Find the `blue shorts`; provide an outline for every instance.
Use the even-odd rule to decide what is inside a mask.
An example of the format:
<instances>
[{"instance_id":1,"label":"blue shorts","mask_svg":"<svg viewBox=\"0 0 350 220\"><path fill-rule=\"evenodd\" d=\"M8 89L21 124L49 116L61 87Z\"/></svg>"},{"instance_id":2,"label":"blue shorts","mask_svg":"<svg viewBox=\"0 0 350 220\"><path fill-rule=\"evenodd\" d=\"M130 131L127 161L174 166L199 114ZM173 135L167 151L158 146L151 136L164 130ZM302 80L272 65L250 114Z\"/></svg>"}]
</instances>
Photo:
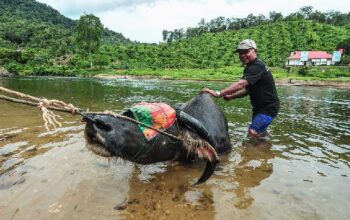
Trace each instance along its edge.
<instances>
[{"instance_id":1,"label":"blue shorts","mask_svg":"<svg viewBox=\"0 0 350 220\"><path fill-rule=\"evenodd\" d=\"M268 127L272 122L274 118L275 117L271 117L271 116L259 113L253 118L253 119L251 124L250 124L249 128L254 130L258 133L260 134L265 133Z\"/></svg>"}]
</instances>

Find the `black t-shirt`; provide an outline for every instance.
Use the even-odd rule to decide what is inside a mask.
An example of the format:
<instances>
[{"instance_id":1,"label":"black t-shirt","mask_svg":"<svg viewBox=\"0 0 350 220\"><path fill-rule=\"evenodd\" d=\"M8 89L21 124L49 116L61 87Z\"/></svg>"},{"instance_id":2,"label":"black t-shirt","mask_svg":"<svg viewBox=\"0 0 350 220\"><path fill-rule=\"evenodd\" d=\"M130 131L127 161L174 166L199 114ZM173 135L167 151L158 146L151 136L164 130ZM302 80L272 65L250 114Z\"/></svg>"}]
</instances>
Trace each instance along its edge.
<instances>
[{"instance_id":1,"label":"black t-shirt","mask_svg":"<svg viewBox=\"0 0 350 220\"><path fill-rule=\"evenodd\" d=\"M277 115L279 108L279 99L277 93L275 84L274 79L271 72L261 60L257 59L247 65L244 70L244 74L242 78L246 80L250 83L246 88L249 92L251 103L253 107L253 116L259 113L262 113L274 117Z\"/></svg>"}]
</instances>

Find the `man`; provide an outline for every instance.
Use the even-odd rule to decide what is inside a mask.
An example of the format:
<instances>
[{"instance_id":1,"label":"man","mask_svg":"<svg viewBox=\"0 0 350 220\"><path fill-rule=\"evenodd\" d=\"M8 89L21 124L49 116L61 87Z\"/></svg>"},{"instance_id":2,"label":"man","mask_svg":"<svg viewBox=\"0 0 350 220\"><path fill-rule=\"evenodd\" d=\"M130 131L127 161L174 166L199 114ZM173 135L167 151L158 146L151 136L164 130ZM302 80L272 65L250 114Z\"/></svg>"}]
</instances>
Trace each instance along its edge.
<instances>
[{"instance_id":1,"label":"man","mask_svg":"<svg viewBox=\"0 0 350 220\"><path fill-rule=\"evenodd\" d=\"M279 109L279 101L273 76L272 76L271 72L262 61L257 58L257 48L256 44L253 40L247 39L240 42L235 52L238 52L240 60L245 66L243 76L239 81L220 91L214 91L205 87L203 91L210 93L215 97L222 97L226 100L230 100L243 97L249 95L252 106L253 118L248 130L248 134L253 137L261 137L265 135L268 127L276 116Z\"/></svg>"}]
</instances>

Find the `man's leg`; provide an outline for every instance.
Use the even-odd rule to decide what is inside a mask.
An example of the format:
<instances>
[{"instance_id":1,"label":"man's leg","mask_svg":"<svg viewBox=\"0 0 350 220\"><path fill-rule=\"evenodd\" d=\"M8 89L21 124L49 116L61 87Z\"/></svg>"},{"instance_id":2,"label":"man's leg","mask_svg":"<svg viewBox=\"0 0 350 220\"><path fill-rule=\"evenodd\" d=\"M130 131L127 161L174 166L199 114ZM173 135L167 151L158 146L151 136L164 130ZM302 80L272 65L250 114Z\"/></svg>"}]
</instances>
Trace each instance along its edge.
<instances>
[{"instance_id":1,"label":"man's leg","mask_svg":"<svg viewBox=\"0 0 350 220\"><path fill-rule=\"evenodd\" d=\"M268 127L272 122L274 118L268 115L258 113L253 119L251 124L250 125L248 130L248 134L253 137L261 137L265 134Z\"/></svg>"},{"instance_id":2,"label":"man's leg","mask_svg":"<svg viewBox=\"0 0 350 220\"><path fill-rule=\"evenodd\" d=\"M257 133L254 129L250 128L249 127L248 132L249 136L254 137L259 137L259 133Z\"/></svg>"}]
</instances>

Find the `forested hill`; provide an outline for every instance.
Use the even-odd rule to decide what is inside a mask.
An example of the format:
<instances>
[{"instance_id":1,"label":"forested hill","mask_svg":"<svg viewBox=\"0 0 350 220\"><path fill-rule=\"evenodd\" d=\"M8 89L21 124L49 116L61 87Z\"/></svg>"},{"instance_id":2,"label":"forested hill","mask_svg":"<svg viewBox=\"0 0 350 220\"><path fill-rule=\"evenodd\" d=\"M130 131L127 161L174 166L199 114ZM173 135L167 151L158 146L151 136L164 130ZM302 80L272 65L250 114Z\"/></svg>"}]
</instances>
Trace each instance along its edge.
<instances>
[{"instance_id":1,"label":"forested hill","mask_svg":"<svg viewBox=\"0 0 350 220\"><path fill-rule=\"evenodd\" d=\"M68 18L62 15L56 10L45 4L37 2L34 0L0 0L0 41L7 41L7 43L14 45L27 46L26 43L29 43L34 40L38 40L44 41L49 38L53 37L59 41L64 40L60 38L71 35L77 25L77 21ZM105 29L103 35L103 39L105 43L130 43L131 41L127 39L120 33ZM38 36L33 35L40 35L44 39L38 39Z\"/></svg>"},{"instance_id":2,"label":"forested hill","mask_svg":"<svg viewBox=\"0 0 350 220\"><path fill-rule=\"evenodd\" d=\"M284 16L279 12L271 11L267 17L261 14L257 15L250 14L244 18L226 18L222 16L212 19L208 23L202 18L196 27L192 27L176 29L172 31L165 30L162 32L163 36L163 40L169 42L175 41L181 39L188 38L201 35L207 33L213 33L222 32L228 30L237 30L249 28L254 26L258 26L268 24L284 21L288 21L305 20L313 21L318 23L329 24L335 26L344 26L349 25L350 21L350 13L344 13L337 11L332 10L324 12L314 10L312 6L302 6L298 11L285 16Z\"/></svg>"},{"instance_id":3,"label":"forested hill","mask_svg":"<svg viewBox=\"0 0 350 220\"><path fill-rule=\"evenodd\" d=\"M190 36L165 41L159 44L136 43L124 38L122 34L104 28L102 42L89 42L93 45L98 45L93 52L86 45L80 46L76 28L80 22L65 17L50 7L32 0L0 0L0 69L4 68L13 73L21 74L52 75L71 75L96 73L102 70L109 72L125 70L136 70L179 69L184 68L203 69L227 67L240 67L240 61L234 51L238 43L242 40L248 38L255 40L258 45L258 55L271 67L283 67L290 52L297 50L321 50L331 52L340 48L344 48L347 54L342 61L342 65L347 65L350 61L350 19L349 14L343 14L333 13L325 22L321 19L310 19L310 12L307 17L297 16L280 20L274 12L274 19L257 24L241 25L235 29L216 29L215 31L199 32ZM92 38L89 36L80 42L87 42ZM338 21L339 25L335 25L334 21ZM85 15L92 17L98 18L92 15Z\"/></svg>"},{"instance_id":4,"label":"forested hill","mask_svg":"<svg viewBox=\"0 0 350 220\"><path fill-rule=\"evenodd\" d=\"M335 26L327 24L323 24L307 20L298 20L296 21L284 21L237 30L231 30L215 33L207 33L199 36L183 39L173 42L163 43L158 46L145 44L129 45L120 45L115 47L115 54L119 61L120 68L124 67L159 68L212 68L236 65L239 65L240 61L234 51L240 41L247 38L253 39L257 42L259 57L268 63L269 66L283 66L290 53L295 50L322 50L331 52L341 47L341 43L350 38L350 30L349 26Z\"/></svg>"},{"instance_id":5,"label":"forested hill","mask_svg":"<svg viewBox=\"0 0 350 220\"><path fill-rule=\"evenodd\" d=\"M74 21L62 15L56 10L49 6L35 1L36 0L0 0L0 15L3 17L8 17L38 22L46 22L51 23L55 25L62 25L68 28L72 28L76 25Z\"/></svg>"}]
</instances>

